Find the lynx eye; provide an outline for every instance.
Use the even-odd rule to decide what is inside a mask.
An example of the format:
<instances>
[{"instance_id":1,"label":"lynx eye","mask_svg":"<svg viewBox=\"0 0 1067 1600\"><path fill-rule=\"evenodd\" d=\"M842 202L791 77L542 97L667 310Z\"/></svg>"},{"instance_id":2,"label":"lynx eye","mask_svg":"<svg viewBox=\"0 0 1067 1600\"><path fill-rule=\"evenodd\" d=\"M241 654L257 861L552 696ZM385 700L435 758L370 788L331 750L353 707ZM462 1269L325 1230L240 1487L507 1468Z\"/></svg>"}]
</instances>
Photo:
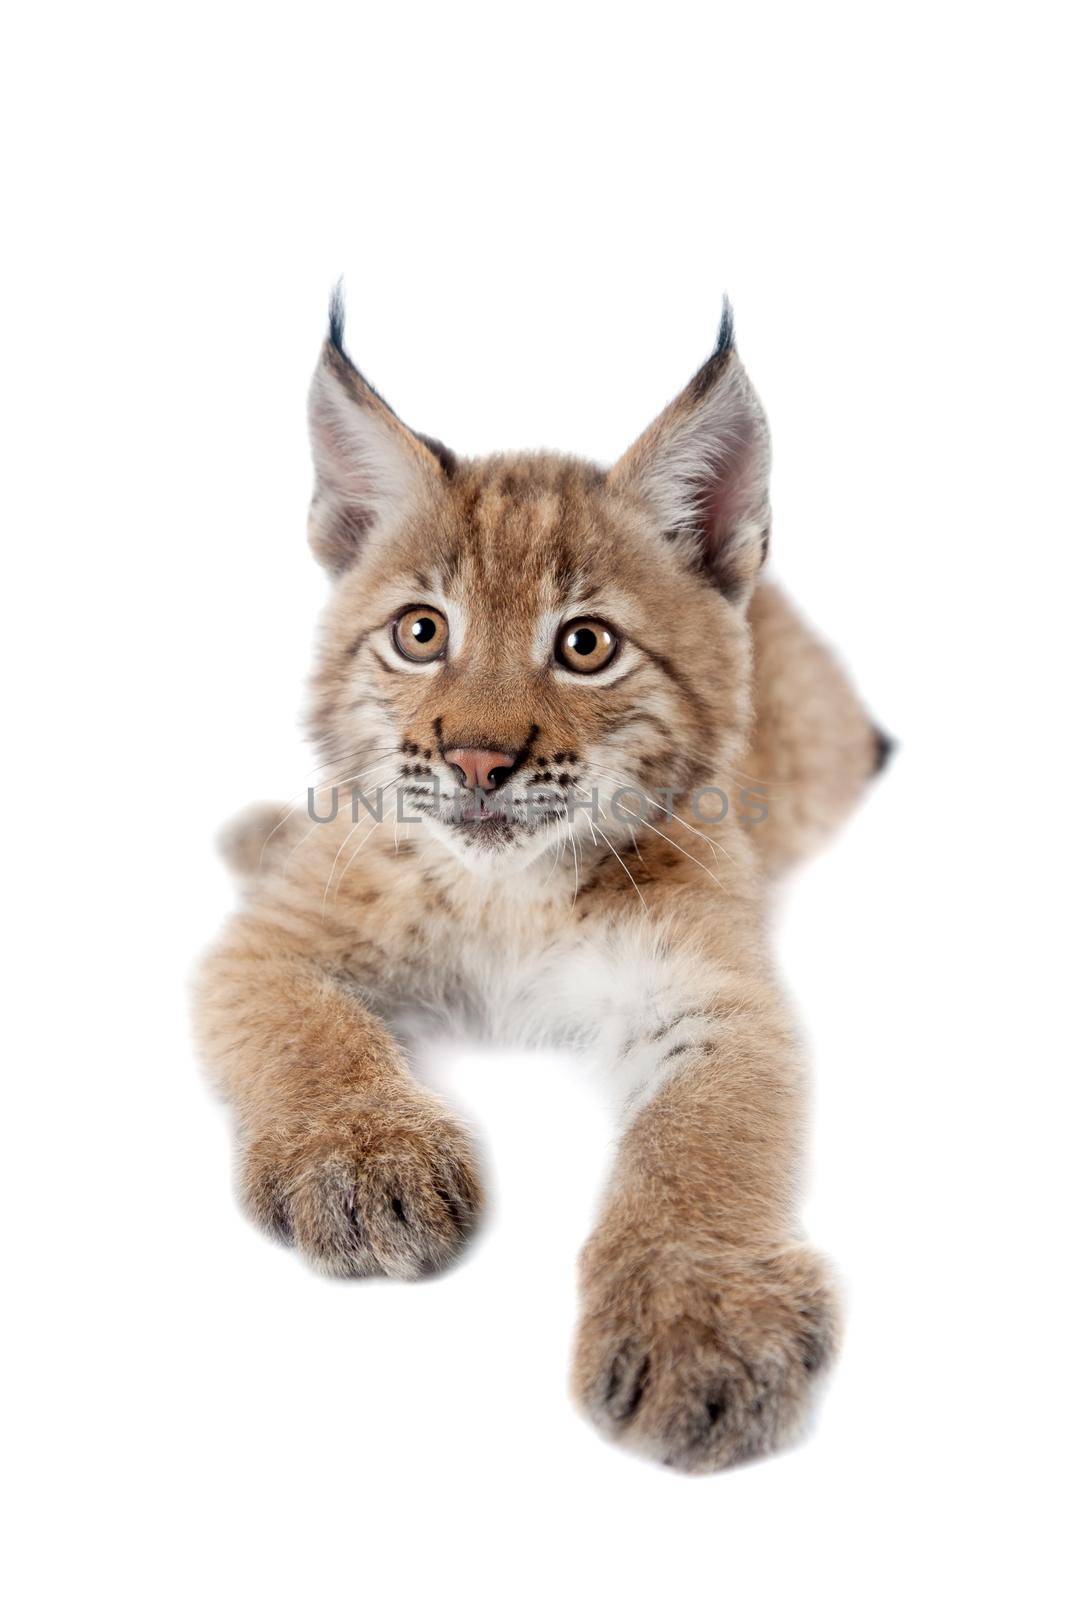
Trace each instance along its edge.
<instances>
[{"instance_id":1,"label":"lynx eye","mask_svg":"<svg viewBox=\"0 0 1067 1600\"><path fill-rule=\"evenodd\" d=\"M619 642L617 635L601 620L582 618L566 624L558 636L556 646L556 659L573 672L585 674L595 673L608 665L617 653Z\"/></svg>"},{"instance_id":2,"label":"lynx eye","mask_svg":"<svg viewBox=\"0 0 1067 1600\"><path fill-rule=\"evenodd\" d=\"M406 611L393 623L392 635L394 646L403 657L414 662L430 662L436 660L444 653L448 638L448 624L444 616L434 608L419 605Z\"/></svg>"}]
</instances>

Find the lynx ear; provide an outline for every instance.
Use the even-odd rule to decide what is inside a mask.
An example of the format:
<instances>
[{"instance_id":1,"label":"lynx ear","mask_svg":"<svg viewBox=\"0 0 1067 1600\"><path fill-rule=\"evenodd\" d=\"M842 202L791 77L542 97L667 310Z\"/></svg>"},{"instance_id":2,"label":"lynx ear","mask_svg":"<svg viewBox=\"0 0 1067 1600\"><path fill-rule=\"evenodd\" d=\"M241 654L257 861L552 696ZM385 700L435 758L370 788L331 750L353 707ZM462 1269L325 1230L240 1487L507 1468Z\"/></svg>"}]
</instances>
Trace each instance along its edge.
<instances>
[{"instance_id":1,"label":"lynx ear","mask_svg":"<svg viewBox=\"0 0 1067 1600\"><path fill-rule=\"evenodd\" d=\"M734 347L731 308L725 301L716 350L681 393L610 471L609 482L642 495L666 538L678 542L730 601L746 601L766 554L770 524L768 489L770 442L765 416Z\"/></svg>"},{"instance_id":2,"label":"lynx ear","mask_svg":"<svg viewBox=\"0 0 1067 1600\"><path fill-rule=\"evenodd\" d=\"M353 560L371 529L382 521L408 509L438 491L455 466L455 459L444 447L409 430L351 362L343 347L344 310L339 288L331 297L329 333L313 376L308 405L310 433L316 480L309 516L309 539L317 559L332 573L339 573Z\"/></svg>"}]
</instances>

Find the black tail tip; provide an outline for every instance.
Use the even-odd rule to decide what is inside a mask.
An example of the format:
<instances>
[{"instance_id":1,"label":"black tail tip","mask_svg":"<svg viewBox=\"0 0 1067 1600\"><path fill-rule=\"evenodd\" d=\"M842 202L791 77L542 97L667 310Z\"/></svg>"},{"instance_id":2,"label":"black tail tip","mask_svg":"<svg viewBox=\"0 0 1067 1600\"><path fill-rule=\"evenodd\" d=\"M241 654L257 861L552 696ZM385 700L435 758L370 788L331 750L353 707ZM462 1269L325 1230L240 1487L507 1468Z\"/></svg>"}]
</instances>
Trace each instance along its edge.
<instances>
[{"instance_id":1,"label":"black tail tip","mask_svg":"<svg viewBox=\"0 0 1067 1600\"><path fill-rule=\"evenodd\" d=\"M874 741L874 762L871 775L878 775L885 769L898 747L898 742L876 725L872 729Z\"/></svg>"}]
</instances>

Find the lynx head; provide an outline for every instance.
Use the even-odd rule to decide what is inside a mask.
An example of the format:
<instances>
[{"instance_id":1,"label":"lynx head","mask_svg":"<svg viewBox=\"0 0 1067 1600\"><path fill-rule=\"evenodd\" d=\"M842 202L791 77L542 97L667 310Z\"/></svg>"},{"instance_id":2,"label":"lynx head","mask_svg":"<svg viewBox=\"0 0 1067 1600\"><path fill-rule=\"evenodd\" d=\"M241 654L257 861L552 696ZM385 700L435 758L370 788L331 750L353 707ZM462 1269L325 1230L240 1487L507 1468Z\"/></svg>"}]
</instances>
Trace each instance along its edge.
<instances>
[{"instance_id":1,"label":"lynx head","mask_svg":"<svg viewBox=\"0 0 1067 1600\"><path fill-rule=\"evenodd\" d=\"M337 780L361 773L360 786L403 785L405 816L423 816L429 829L477 872L523 867L574 829L628 842L643 794L707 783L739 754L749 712L750 644L745 610L767 548L769 442L764 416L735 350L727 305L714 354L664 412L611 469L548 454L461 460L434 440L407 428L349 360L344 348L341 303L335 295L329 331L312 383L309 411L316 480L308 530L314 553L334 577L314 684L312 731ZM606 810L607 795L636 790ZM602 804L591 817L588 801L595 790Z\"/></svg>"}]
</instances>

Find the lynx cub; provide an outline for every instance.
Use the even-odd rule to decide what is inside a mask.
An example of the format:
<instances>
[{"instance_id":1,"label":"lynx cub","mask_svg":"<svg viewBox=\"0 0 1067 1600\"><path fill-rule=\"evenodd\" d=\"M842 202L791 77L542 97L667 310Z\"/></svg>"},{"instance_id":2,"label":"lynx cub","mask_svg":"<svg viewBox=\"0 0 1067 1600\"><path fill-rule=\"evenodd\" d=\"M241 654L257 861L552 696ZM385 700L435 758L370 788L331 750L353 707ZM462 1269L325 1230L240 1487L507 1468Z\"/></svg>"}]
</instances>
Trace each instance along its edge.
<instances>
[{"instance_id":1,"label":"lynx cub","mask_svg":"<svg viewBox=\"0 0 1067 1600\"><path fill-rule=\"evenodd\" d=\"M252 1217L326 1274L418 1277L450 1262L476 1222L482 1197L473 1143L460 1120L413 1077L396 1033L401 1017L448 1014L503 1041L565 1041L600 1058L618 1114L618 1152L596 1226L581 1256L582 1299L572 1378L577 1401L605 1433L675 1468L708 1471L773 1449L794 1435L837 1340L836 1298L824 1263L798 1236L794 1207L805 1071L768 950L765 907L772 876L820 842L855 802L888 748L826 651L762 575L769 530L767 423L735 349L728 306L713 355L657 420L610 470L548 454L465 460L405 426L347 358L338 299L309 395L316 484L310 515L310 544L333 576L314 680L311 726L326 776L311 809L258 808L230 832L229 853L243 881L243 902L200 972L196 1015L203 1053L236 1118L241 1198Z\"/></svg>"}]
</instances>

